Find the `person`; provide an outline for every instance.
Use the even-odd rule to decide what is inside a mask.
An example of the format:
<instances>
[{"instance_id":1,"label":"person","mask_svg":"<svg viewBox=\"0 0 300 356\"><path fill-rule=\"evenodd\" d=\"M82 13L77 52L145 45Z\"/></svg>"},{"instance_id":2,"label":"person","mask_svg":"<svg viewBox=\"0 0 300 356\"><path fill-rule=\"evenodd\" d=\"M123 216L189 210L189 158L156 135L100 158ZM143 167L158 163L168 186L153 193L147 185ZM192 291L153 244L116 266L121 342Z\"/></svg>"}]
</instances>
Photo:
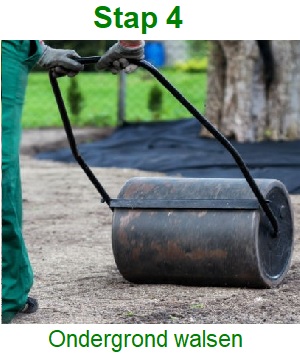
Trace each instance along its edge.
<instances>
[{"instance_id":1,"label":"person","mask_svg":"<svg viewBox=\"0 0 300 356\"><path fill-rule=\"evenodd\" d=\"M20 159L19 155L21 136L21 118L27 83L29 73L36 64L45 69L52 70L55 76L74 76L81 72L85 67L76 60L81 57L73 50L52 48L40 40L5 40L1 42L2 60L1 82L2 96L2 323L10 323L17 313L34 313L38 308L38 301L28 295L33 284L33 272L24 240L22 230L22 191L20 173ZM104 54L96 65L98 70L108 70L115 74L123 70L128 73L132 73L137 67L130 64L126 58L142 59L144 55L144 41L124 41L120 40L116 43Z\"/></svg>"}]
</instances>

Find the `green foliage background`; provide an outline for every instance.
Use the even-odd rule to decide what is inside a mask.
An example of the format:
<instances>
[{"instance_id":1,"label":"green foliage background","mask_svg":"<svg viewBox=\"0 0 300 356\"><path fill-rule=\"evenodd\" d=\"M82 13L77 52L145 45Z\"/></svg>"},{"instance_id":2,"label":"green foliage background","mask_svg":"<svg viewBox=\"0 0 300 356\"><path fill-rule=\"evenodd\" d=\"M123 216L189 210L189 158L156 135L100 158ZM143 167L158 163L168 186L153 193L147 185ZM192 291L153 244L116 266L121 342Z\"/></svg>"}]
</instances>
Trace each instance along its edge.
<instances>
[{"instance_id":1,"label":"green foliage background","mask_svg":"<svg viewBox=\"0 0 300 356\"><path fill-rule=\"evenodd\" d=\"M70 84L71 78L65 77L58 80L69 115L73 124L77 126L116 126L118 121L118 94L120 77L107 72L96 72L94 65L89 65L76 78L76 96L80 102L74 104L70 102ZM184 107L174 99L172 95L166 91L150 73L140 67L136 72L126 76L125 109L127 122L134 122L160 120L169 120L187 118L191 116ZM158 69L201 113L205 111L206 89L206 72L205 68L207 48L207 43L203 41L188 41L190 53L187 63L179 63L171 67L164 67ZM62 124L50 83L47 72L36 67L30 75L28 85L23 113L23 128L50 127L60 127ZM65 48L74 49L82 56L89 56L100 55L116 41L47 41L48 44L55 48ZM157 85L162 89L162 100L159 115L154 115L149 106L149 98L152 88Z\"/></svg>"}]
</instances>

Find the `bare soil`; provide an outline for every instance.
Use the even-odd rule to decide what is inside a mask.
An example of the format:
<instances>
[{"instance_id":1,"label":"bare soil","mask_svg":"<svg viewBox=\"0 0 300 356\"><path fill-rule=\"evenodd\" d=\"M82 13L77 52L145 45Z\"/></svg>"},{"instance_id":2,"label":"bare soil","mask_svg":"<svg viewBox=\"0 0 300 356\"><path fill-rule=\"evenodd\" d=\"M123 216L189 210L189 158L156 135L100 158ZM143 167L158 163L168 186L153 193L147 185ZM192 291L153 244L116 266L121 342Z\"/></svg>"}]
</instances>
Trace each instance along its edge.
<instances>
[{"instance_id":1,"label":"bare soil","mask_svg":"<svg viewBox=\"0 0 300 356\"><path fill-rule=\"evenodd\" d=\"M39 161L31 157L32 153L66 144L63 132L49 130L43 133L32 131L25 131L23 136L22 157L23 198L24 204L24 233L35 275L35 282L30 294L39 300L40 309L34 314L17 316L12 323L19 324L33 323L42 324L72 324L83 323L110 324L153 323L157 324L250 323L300 323L300 196L291 196L295 218L295 246L291 267L284 281L275 289L263 289L195 287L175 285L167 285L133 284L126 281L117 270L111 246L111 226L112 214L109 208L100 202L100 196L77 164L64 164L47 161ZM161 174L127 169L94 168L93 171L112 197L116 197L126 180L134 176L156 176ZM90 132L80 131L76 132L78 139L88 139ZM110 132L98 132L101 138Z\"/></svg>"}]
</instances>

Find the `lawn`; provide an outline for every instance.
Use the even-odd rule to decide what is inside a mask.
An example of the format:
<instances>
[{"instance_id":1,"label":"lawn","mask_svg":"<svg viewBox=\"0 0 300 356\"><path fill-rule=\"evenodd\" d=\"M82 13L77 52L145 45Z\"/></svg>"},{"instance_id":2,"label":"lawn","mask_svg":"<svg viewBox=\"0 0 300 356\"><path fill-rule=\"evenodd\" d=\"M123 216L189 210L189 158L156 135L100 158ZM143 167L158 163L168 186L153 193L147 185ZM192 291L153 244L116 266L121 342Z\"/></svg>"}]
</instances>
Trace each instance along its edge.
<instances>
[{"instance_id":1,"label":"lawn","mask_svg":"<svg viewBox=\"0 0 300 356\"><path fill-rule=\"evenodd\" d=\"M80 115L71 114L68 96L69 88L72 80L68 78L59 78L59 84L73 125L80 126L116 126L118 121L118 97L119 77L108 73L81 72L76 79L82 98ZM126 76L125 95L125 105L126 121L131 122L162 120L170 120L184 118L191 116L183 106L175 100L172 96L151 74L140 68L137 72ZM23 115L23 128L58 127L62 125L58 110L51 87L47 73L43 72L30 73ZM160 70L170 82L200 111L204 111L206 95L206 73L187 73L168 69ZM149 94L153 87L158 88L162 102L156 113L149 110Z\"/></svg>"}]
</instances>

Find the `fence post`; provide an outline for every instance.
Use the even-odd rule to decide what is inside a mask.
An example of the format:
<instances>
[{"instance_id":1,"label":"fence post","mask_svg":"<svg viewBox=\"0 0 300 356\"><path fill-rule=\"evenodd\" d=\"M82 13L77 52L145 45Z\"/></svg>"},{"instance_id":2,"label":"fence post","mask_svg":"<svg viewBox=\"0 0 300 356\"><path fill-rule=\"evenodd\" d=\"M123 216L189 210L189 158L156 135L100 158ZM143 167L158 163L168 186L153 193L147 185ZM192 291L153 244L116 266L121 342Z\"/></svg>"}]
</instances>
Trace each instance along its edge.
<instances>
[{"instance_id":1,"label":"fence post","mask_svg":"<svg viewBox=\"0 0 300 356\"><path fill-rule=\"evenodd\" d=\"M118 103L117 126L123 126L125 122L126 118L126 75L124 71L121 71L119 75L118 88Z\"/></svg>"}]
</instances>

